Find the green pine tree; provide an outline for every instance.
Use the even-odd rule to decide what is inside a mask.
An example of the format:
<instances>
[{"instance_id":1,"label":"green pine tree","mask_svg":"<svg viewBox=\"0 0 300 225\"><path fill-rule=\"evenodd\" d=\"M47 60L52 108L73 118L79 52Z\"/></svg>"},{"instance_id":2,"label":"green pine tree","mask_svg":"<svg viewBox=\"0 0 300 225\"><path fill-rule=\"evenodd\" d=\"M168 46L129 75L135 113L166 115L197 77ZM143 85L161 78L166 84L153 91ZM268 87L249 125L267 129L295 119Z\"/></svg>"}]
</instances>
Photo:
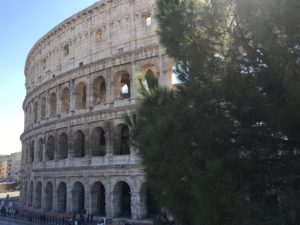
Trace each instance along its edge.
<instances>
[{"instance_id":1,"label":"green pine tree","mask_svg":"<svg viewBox=\"0 0 300 225\"><path fill-rule=\"evenodd\" d=\"M150 187L160 204L174 215L179 224L194 225L290 224L295 225L300 221L300 77L300 0L157 0L158 9L157 16L161 41L170 57L177 61L175 71L183 83L174 91L159 87L156 79L150 74L144 75L147 83L140 81L140 96L135 115L126 118L131 128L132 140L139 150Z\"/></svg>"}]
</instances>

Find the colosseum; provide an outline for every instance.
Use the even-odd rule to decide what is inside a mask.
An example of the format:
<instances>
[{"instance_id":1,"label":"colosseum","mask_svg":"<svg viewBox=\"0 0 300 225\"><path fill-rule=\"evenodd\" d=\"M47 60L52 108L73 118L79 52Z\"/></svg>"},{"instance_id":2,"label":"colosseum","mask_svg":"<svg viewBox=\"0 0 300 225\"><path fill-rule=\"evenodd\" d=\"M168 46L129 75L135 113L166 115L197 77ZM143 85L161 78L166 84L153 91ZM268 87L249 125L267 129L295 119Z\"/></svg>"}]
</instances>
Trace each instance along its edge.
<instances>
[{"instance_id":1,"label":"colosseum","mask_svg":"<svg viewBox=\"0 0 300 225\"><path fill-rule=\"evenodd\" d=\"M143 170L136 150L130 144L128 126L124 123L123 114L133 112L138 92L136 78L148 72L152 73L158 78L160 85L171 88L172 64L159 42L159 38L156 33L157 24L154 18L155 8L155 0L101 0L67 19L52 29L35 44L28 55L25 66L26 88L27 93L23 105L25 116L25 129L21 136L22 146L21 190L20 203L24 209L40 212L59 213L71 212L78 213L85 211L89 214L97 216L125 217L135 219L151 217L156 209L148 190Z\"/></svg>"}]
</instances>

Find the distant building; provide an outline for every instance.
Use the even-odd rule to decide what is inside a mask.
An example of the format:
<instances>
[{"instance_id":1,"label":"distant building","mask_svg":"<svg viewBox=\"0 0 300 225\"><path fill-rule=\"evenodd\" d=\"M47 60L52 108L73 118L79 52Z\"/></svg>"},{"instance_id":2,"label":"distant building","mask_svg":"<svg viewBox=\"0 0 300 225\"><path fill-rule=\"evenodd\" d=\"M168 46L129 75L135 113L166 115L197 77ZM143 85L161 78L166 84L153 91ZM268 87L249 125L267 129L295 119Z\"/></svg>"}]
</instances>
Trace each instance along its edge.
<instances>
[{"instance_id":1,"label":"distant building","mask_svg":"<svg viewBox=\"0 0 300 225\"><path fill-rule=\"evenodd\" d=\"M10 180L18 180L19 176L19 172L21 167L21 152L16 152L18 153L14 153L9 156L7 162L7 178Z\"/></svg>"},{"instance_id":2,"label":"distant building","mask_svg":"<svg viewBox=\"0 0 300 225\"><path fill-rule=\"evenodd\" d=\"M4 155L0 156L0 179L4 179L13 181L18 179L21 165L21 152L16 152L18 153L13 153L10 155Z\"/></svg>"},{"instance_id":3,"label":"distant building","mask_svg":"<svg viewBox=\"0 0 300 225\"><path fill-rule=\"evenodd\" d=\"M7 161L3 161L5 160L1 161L0 162L0 179L2 179L6 178L7 174Z\"/></svg>"}]
</instances>

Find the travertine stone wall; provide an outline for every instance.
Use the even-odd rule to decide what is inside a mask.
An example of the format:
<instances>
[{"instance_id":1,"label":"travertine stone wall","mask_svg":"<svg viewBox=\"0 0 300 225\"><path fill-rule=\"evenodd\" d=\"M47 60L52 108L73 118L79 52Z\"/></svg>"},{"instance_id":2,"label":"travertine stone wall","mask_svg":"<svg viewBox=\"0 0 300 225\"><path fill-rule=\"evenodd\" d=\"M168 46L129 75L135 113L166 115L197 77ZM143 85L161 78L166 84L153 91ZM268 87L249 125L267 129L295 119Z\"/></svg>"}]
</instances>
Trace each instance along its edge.
<instances>
[{"instance_id":1,"label":"travertine stone wall","mask_svg":"<svg viewBox=\"0 0 300 225\"><path fill-rule=\"evenodd\" d=\"M89 214L113 216L126 216L134 219L143 218L151 214L148 210L147 191L144 173L135 149L129 143L128 128L123 119L124 113L130 113L134 108L137 94L136 77L151 71L163 86L170 87L172 62L166 55L156 34L155 9L155 0L102 0L67 19L50 31L37 42L31 50L27 58L25 70L27 94L23 104L25 115L25 130L21 137L22 145L22 160L21 179L22 183L21 202L24 207L32 210L63 213L68 212L81 212L84 208Z\"/></svg>"}]
</instances>

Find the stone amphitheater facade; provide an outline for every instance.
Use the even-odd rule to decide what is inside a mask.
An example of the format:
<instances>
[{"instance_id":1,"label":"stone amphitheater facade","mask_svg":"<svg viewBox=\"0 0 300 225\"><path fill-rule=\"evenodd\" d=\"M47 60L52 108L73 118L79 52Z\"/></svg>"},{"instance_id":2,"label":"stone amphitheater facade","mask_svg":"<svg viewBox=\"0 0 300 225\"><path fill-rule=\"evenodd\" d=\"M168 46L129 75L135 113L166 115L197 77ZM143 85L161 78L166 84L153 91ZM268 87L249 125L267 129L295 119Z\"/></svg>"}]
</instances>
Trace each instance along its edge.
<instances>
[{"instance_id":1,"label":"stone amphitheater facade","mask_svg":"<svg viewBox=\"0 0 300 225\"><path fill-rule=\"evenodd\" d=\"M157 25L154 17L156 5L154 0L101 0L67 19L52 29L35 44L28 55L25 66L26 86L27 93L23 105L25 116L25 130L21 136L22 150L21 180L22 184L20 203L25 209L41 212L58 213L72 212L79 213L83 211L90 214L118 217L129 217L133 219L145 218L155 211L151 196L148 192L143 169L136 151L130 144L128 128L123 119L124 114L132 112L136 103L137 91L136 77L151 71L157 77L162 86L171 87L172 63L165 53L164 48L160 45L156 30Z\"/></svg>"}]
</instances>

